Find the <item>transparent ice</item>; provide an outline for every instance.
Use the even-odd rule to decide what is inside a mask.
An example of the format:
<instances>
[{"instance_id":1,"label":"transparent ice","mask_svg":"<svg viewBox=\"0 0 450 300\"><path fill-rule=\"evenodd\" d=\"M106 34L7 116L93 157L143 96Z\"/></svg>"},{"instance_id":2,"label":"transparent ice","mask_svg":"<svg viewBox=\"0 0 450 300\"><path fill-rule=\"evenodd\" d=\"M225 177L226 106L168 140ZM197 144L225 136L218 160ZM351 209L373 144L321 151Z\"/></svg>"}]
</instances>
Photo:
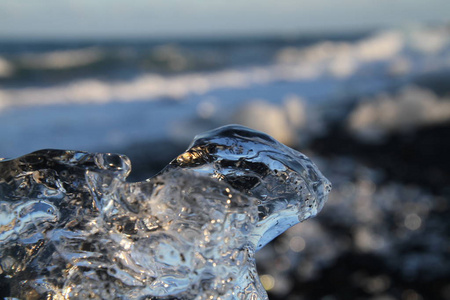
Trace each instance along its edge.
<instances>
[{"instance_id":1,"label":"transparent ice","mask_svg":"<svg viewBox=\"0 0 450 300\"><path fill-rule=\"evenodd\" d=\"M157 175L143 182L125 182L131 167L129 159L124 155L58 150L42 150L18 158L0 161L0 296L24 299L267 299L267 295L258 278L254 257L255 252L292 225L316 215L323 206L331 187L329 182L306 156L281 144L265 134L240 126L225 126L196 137L187 151L180 155Z\"/></svg>"}]
</instances>

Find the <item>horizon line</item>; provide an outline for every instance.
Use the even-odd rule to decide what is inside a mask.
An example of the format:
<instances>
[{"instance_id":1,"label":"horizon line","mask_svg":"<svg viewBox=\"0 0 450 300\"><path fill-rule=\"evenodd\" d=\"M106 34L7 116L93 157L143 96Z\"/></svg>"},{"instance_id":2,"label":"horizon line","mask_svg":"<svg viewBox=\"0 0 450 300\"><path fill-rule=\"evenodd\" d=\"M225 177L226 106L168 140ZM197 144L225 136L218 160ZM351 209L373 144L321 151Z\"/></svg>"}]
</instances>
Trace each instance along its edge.
<instances>
[{"instance_id":1,"label":"horizon line","mask_svg":"<svg viewBox=\"0 0 450 300\"><path fill-rule=\"evenodd\" d=\"M389 28L357 28L353 29L340 29L312 30L301 30L289 32L276 31L266 32L233 32L209 33L169 34L132 34L128 35L124 34L73 34L69 35L49 34L21 34L19 35L0 33L0 40L5 41L69 41L73 40L76 41L83 40L87 41L96 40L108 41L113 40L164 40L218 40L241 39L290 39L309 38L321 36L327 37L340 36L354 36L367 34Z\"/></svg>"}]
</instances>

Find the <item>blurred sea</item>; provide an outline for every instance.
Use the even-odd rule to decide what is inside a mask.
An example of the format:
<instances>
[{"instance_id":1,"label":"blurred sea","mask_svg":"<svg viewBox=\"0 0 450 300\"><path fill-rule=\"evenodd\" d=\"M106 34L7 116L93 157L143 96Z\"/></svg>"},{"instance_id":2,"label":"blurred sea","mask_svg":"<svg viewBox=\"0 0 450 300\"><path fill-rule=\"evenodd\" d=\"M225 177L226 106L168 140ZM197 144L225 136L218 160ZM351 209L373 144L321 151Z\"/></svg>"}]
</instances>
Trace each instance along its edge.
<instances>
[{"instance_id":1,"label":"blurred sea","mask_svg":"<svg viewBox=\"0 0 450 300\"><path fill-rule=\"evenodd\" d=\"M259 252L259 267L263 283L273 299L364 299L391 300L450 299L450 224L447 219L450 208L450 162L448 158L450 126L450 26L421 26L351 34L306 36L161 40L39 41L1 40L0 48L0 157L15 157L43 148L72 149L99 152L119 152L131 157L133 168L130 180L141 180L154 174L185 149L194 135L225 124L238 123L266 132L282 142L304 152L315 161L334 185L329 202L319 217L296 226Z\"/></svg>"},{"instance_id":2,"label":"blurred sea","mask_svg":"<svg viewBox=\"0 0 450 300\"><path fill-rule=\"evenodd\" d=\"M365 37L365 33L345 36L319 36L295 38L250 38L155 41L135 40L107 41L1 41L0 46L0 122L12 129L2 133L2 138L9 141L0 145L0 153L5 156L14 156L43 147L70 148L101 151L121 150L135 143L144 143L150 139L190 141L192 135L215 126L232 122L237 109L255 99L261 99L278 104L288 95L301 95L316 99L329 97L330 89L336 88L336 81L326 76L327 70L315 69L321 58L301 58L313 48L322 43L351 44ZM326 90L317 89L317 85L324 86ZM205 127L204 122L214 123Z\"/></svg>"},{"instance_id":3,"label":"blurred sea","mask_svg":"<svg viewBox=\"0 0 450 300\"><path fill-rule=\"evenodd\" d=\"M150 139L190 141L193 134L227 123L236 122L265 129L284 142L293 144L295 132L302 127L316 134L330 116L338 114L343 104L417 83L448 78L450 62L450 47L449 28L444 26L341 35L296 37L248 38L157 41L135 40L105 41L0 41L0 126L6 129L1 134L0 154L7 157L17 156L41 148L73 148L94 151L124 150L129 144L144 143ZM252 124L261 121L257 111L271 106L289 113L290 122L274 121L264 125ZM277 136L274 123L284 123L285 136ZM256 111L250 107L254 104L260 107ZM336 112L329 111L329 107L337 107ZM278 117L272 112L272 118Z\"/></svg>"}]
</instances>

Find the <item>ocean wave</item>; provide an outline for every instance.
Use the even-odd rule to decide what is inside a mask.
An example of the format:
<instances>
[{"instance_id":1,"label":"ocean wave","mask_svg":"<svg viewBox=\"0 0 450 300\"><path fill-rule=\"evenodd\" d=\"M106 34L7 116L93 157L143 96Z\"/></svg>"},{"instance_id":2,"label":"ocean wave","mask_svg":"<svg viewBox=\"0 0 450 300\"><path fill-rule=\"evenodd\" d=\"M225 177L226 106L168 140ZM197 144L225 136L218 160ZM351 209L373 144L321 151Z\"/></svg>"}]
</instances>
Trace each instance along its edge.
<instances>
[{"instance_id":1,"label":"ocean wave","mask_svg":"<svg viewBox=\"0 0 450 300\"><path fill-rule=\"evenodd\" d=\"M421 28L410 31L392 30L378 33L356 42L325 42L306 47L285 47L276 53L274 62L264 65L225 69L206 72L190 72L173 75L153 73L145 73L130 80L102 80L90 78L77 80L67 83L46 87L4 88L0 90L0 107L26 106L77 103L103 103L113 101L136 101L162 99L183 99L190 95L201 95L219 89L238 89L284 81L314 81L327 80L344 81L362 77L369 78L373 81L395 78L411 77L450 68L450 39L449 28L442 27L438 28ZM51 54L45 54L47 59L42 59L41 66L58 68L91 63L102 56L94 49L85 49L80 52L59 52ZM182 56L167 50L158 52L164 57L170 57L180 65L184 64Z\"/></svg>"},{"instance_id":2,"label":"ocean wave","mask_svg":"<svg viewBox=\"0 0 450 300\"><path fill-rule=\"evenodd\" d=\"M9 77L13 72L13 67L9 61L5 59L0 56L0 78L5 77Z\"/></svg>"},{"instance_id":3,"label":"ocean wave","mask_svg":"<svg viewBox=\"0 0 450 300\"><path fill-rule=\"evenodd\" d=\"M97 45L93 43L81 46L44 44L43 46L24 44L22 48L15 45L12 50L7 51L2 49L12 45L0 41L0 82L12 86L23 86L27 84L40 85L58 84L85 79L89 77L98 78L105 80L118 79L127 80L146 73L171 74L220 69L227 65L227 55L226 50L203 49L191 49L174 44L148 45L129 45L125 42L111 45L107 44ZM27 51L18 51L23 48Z\"/></svg>"},{"instance_id":4,"label":"ocean wave","mask_svg":"<svg viewBox=\"0 0 450 300\"><path fill-rule=\"evenodd\" d=\"M383 31L355 43L343 42L323 42L307 48L296 48L290 47L280 50L276 57L279 63L285 65L294 65L304 68L308 66L318 69L320 74L328 74L335 77L348 77L360 73L375 72L373 67L378 66L379 71L383 71L388 75L403 75L408 73L435 70L440 67L450 67L450 28L446 27L436 28L417 28L413 30L391 30Z\"/></svg>"},{"instance_id":5,"label":"ocean wave","mask_svg":"<svg viewBox=\"0 0 450 300\"><path fill-rule=\"evenodd\" d=\"M80 67L92 64L99 61L104 58L104 53L98 48L92 47L92 48L69 50L56 51L41 53L32 53L23 55L19 60L22 67L33 69L62 69Z\"/></svg>"},{"instance_id":6,"label":"ocean wave","mask_svg":"<svg viewBox=\"0 0 450 300\"><path fill-rule=\"evenodd\" d=\"M372 99L366 99L360 103L351 113L347 121L349 130L357 137L367 142L375 142L380 140L391 133L412 130L419 127L424 126L442 123L450 121L450 97L446 97L440 98L431 91L413 86L407 86L396 94L380 94Z\"/></svg>"}]
</instances>

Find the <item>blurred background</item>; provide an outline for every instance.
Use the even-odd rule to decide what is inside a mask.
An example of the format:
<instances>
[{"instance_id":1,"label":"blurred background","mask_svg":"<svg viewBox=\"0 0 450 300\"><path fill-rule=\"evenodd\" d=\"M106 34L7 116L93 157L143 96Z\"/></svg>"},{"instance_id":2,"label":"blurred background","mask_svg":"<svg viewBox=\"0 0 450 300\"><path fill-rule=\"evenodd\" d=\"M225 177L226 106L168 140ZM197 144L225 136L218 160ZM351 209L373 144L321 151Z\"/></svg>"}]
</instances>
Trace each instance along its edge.
<instances>
[{"instance_id":1,"label":"blurred background","mask_svg":"<svg viewBox=\"0 0 450 300\"><path fill-rule=\"evenodd\" d=\"M196 134L225 124L236 123L264 131L284 143L309 155L334 185L328 203L318 217L293 227L257 254L259 273L271 299L361 299L392 300L450 299L449 185L450 175L450 2L446 0L343 0L338 2L322 0L270 1L266 0L192 1L168 0L123 2L117 0L39 1L0 1L0 157L16 157L42 148L51 148L123 153L131 158L133 169L130 180L142 180L153 175L185 149Z\"/></svg>"}]
</instances>

